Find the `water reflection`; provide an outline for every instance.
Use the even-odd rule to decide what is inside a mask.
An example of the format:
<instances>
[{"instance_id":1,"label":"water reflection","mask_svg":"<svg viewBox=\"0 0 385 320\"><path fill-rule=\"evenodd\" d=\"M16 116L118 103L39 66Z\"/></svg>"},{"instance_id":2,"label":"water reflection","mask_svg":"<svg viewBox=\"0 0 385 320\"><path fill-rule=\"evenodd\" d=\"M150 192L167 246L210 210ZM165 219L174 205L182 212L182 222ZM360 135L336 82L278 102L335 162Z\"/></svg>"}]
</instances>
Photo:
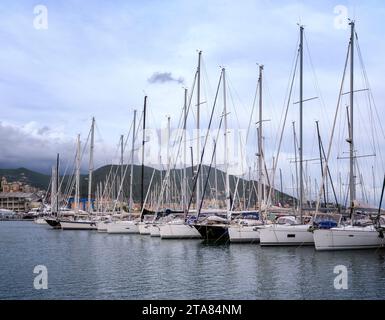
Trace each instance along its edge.
<instances>
[{"instance_id":1,"label":"water reflection","mask_svg":"<svg viewBox=\"0 0 385 320\"><path fill-rule=\"evenodd\" d=\"M215 244L197 240L166 240L137 235L111 235L85 231L62 231L26 222L1 222L0 229L2 244L0 251L0 266L1 270L0 289L0 298L25 299L223 299L385 299L385 250L373 250L330 252L317 252L311 247L287 247L263 248L255 244ZM49 277L49 290L33 290L33 267L39 264L47 265ZM333 272L336 265L345 265L348 270L348 290L335 290L333 283L336 276Z\"/></svg>"}]
</instances>

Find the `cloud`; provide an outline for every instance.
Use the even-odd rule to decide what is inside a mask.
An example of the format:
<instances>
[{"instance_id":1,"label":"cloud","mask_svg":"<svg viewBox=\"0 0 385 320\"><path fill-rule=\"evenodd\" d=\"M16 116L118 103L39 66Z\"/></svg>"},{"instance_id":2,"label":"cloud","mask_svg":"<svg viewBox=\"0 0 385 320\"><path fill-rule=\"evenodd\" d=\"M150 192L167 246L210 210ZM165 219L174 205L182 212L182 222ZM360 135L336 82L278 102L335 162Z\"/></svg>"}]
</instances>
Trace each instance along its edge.
<instances>
[{"instance_id":1,"label":"cloud","mask_svg":"<svg viewBox=\"0 0 385 320\"><path fill-rule=\"evenodd\" d=\"M177 78L173 77L171 72L155 72L148 80L149 83L152 84L157 83L176 82L179 84L183 84L184 83L184 79L181 77Z\"/></svg>"},{"instance_id":2,"label":"cloud","mask_svg":"<svg viewBox=\"0 0 385 320\"><path fill-rule=\"evenodd\" d=\"M241 5L232 1L170 1L166 3L118 0L112 4L104 2L97 6L90 0L80 1L70 0L60 4L54 1L47 1L49 13L49 27L44 31L33 29L33 0L25 0L23 6L10 0L0 2L0 29L2 44L0 55L0 86L1 108L0 139L0 166L24 166L37 169L50 168L58 152L72 161L76 134L81 133L83 143L88 134L91 117L95 117L97 124L95 159L100 164L110 163L120 134L127 132L131 121L133 109L141 110L144 92L148 93L148 127L159 128L166 114L171 116L172 126L176 126L183 101L183 89L177 90L174 85L152 85L157 84L182 84L191 89L197 61L197 49L202 50L202 83L201 100L206 102L202 107L201 128L207 127L209 112L214 97L219 65L226 66L228 88L229 128L244 128L248 126L258 72L255 62L265 64L264 87L264 118L272 121L264 123L265 154L268 164L276 153L284 98L298 35L297 21L307 26L305 35L325 105L320 107L318 100L307 102L304 108L304 158L309 159L317 157L318 151L314 120L320 120L321 130L325 147L327 147L350 30L337 30L334 26L335 15L332 8L340 2L335 0L313 3L300 0L292 1L244 0ZM363 4L356 0L349 3L349 16L357 16L357 28L366 68L379 109L383 110L384 92L381 87L385 67L382 61L385 44L380 41L384 30L382 19L385 9L378 0ZM283 140L279 165L282 169L284 187L291 187L291 175L293 168L288 159L293 157L293 141L290 124L293 120L298 124L298 104L290 108ZM357 102L356 131L356 146L362 155L373 153L367 133L377 132L366 112ZM346 139L346 115L343 113L335 141L342 141L332 153L335 164L335 176L347 166L345 162L337 165L336 157L347 151ZM319 96L315 89L312 69L305 54L305 98ZM367 158L359 158L368 168L361 167L361 172L368 177L367 185L371 185L371 169ZM309 163L308 174L319 179L319 166ZM255 126L250 141L250 155L255 153ZM376 171L378 176L382 175L385 164L382 160ZM195 128L194 116L189 116L187 128ZM298 100L298 84L292 98ZM384 113L380 113L379 123L384 123ZM385 149L382 141L378 151ZM357 95L357 101L362 98L362 93ZM358 83L356 88L365 88Z\"/></svg>"},{"instance_id":3,"label":"cloud","mask_svg":"<svg viewBox=\"0 0 385 320\"><path fill-rule=\"evenodd\" d=\"M32 121L21 126L10 123L0 122L0 168L10 168L25 167L29 169L50 174L51 166L55 163L56 153L60 153L61 165L63 171L67 168L67 173L72 171L76 149L74 137L64 135L62 128L52 129L47 126L40 126L35 122ZM95 166L98 167L107 164L118 162L118 155L114 147L106 145L102 142L98 142L95 147ZM82 171L87 171L89 150L83 138L82 145L83 153L82 160Z\"/></svg>"}]
</instances>

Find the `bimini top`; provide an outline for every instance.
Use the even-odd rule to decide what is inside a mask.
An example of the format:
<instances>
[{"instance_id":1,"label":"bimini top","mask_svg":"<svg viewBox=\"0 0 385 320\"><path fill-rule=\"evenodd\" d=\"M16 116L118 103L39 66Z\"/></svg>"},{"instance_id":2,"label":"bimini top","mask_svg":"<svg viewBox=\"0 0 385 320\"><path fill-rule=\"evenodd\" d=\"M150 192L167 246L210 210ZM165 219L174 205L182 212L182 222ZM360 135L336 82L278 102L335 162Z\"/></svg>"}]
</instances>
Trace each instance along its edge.
<instances>
[{"instance_id":1,"label":"bimini top","mask_svg":"<svg viewBox=\"0 0 385 320\"><path fill-rule=\"evenodd\" d=\"M258 211L241 211L237 212L232 212L232 216L234 216L236 218L249 219L258 220L260 219L260 215Z\"/></svg>"}]
</instances>

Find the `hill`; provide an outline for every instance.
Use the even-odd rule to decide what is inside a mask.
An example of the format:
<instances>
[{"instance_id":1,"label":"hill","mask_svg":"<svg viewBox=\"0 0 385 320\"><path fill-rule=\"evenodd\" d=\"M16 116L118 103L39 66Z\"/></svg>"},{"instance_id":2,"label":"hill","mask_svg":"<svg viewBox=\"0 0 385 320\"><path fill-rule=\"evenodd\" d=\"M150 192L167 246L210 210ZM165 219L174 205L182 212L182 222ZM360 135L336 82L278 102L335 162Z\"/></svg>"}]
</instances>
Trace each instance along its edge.
<instances>
[{"instance_id":1,"label":"hill","mask_svg":"<svg viewBox=\"0 0 385 320\"><path fill-rule=\"evenodd\" d=\"M19 181L44 190L48 187L50 180L50 176L24 168L19 168L17 169L0 169L0 178L5 177L8 182Z\"/></svg>"},{"instance_id":2,"label":"hill","mask_svg":"<svg viewBox=\"0 0 385 320\"><path fill-rule=\"evenodd\" d=\"M51 177L47 175L24 168L16 169L0 169L0 177L4 176L9 181L21 181L42 189L47 189L49 185ZM107 165L94 170L92 188L94 194L97 185L105 184L108 176L110 175L110 181L112 181L114 176L120 176L120 166L114 165ZM159 186L162 179L167 172L159 170L145 166L144 171L144 192L146 193L150 185L152 175L154 175L152 186ZM251 193L251 203L255 203L255 190L257 187L257 182L250 182L239 178L237 196L241 198L245 196L248 198L249 191ZM203 165L202 170L202 190L206 184L206 194L215 195L215 169L212 168L207 182L209 167ZM134 201L140 201L141 195L141 165L134 165L133 176L133 195ZM180 192L183 173L182 169L174 169L170 174L173 187L171 192L176 193ZM224 197L225 184L224 173L217 169L217 182L218 190L217 194L219 199ZM82 197L87 197L88 191L88 174L82 174L80 178L80 188ZM284 203L293 203L293 197L275 190L274 197ZM128 198L130 185L130 164L127 171L123 186L124 192L124 196ZM193 189L192 168L187 168L187 176L189 188ZM237 178L230 175L230 189L234 191L237 183ZM62 185L66 186L70 178L66 176ZM118 180L116 177L114 185L118 185ZM125 164L123 171L127 168Z\"/></svg>"}]
</instances>

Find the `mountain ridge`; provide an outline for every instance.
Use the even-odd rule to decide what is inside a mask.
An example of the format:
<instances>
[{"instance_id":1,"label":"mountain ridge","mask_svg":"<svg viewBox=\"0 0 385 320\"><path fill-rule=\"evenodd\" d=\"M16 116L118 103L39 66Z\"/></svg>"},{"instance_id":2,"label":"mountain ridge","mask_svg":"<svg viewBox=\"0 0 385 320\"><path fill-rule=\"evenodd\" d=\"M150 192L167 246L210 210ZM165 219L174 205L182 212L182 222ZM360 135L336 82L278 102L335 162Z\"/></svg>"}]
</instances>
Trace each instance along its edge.
<instances>
[{"instance_id":1,"label":"mountain ridge","mask_svg":"<svg viewBox=\"0 0 385 320\"><path fill-rule=\"evenodd\" d=\"M8 182L19 181L25 183L43 190L47 190L50 183L51 176L46 174L31 170L24 167L13 169L0 169L0 178L5 176ZM94 194L96 189L96 185L104 184L108 175L112 176L120 176L120 165L104 165L93 171L93 178L92 189ZM218 189L217 193L222 199L224 196L224 172L218 169L211 168L206 190L206 198L209 193L215 194L215 170L217 170L217 183ZM160 185L161 177L165 177L166 171L152 168L152 167L144 166L144 188L145 194L150 185L151 178L154 171L153 185ZM251 191L251 199L252 203L256 201L254 194L258 184L254 180L254 187L250 181L239 178L238 185L238 197L242 198L245 194L246 198ZM141 165L134 165L133 176L133 195L134 201L140 201L141 197ZM123 185L124 193L124 197L128 198L130 183L130 164L123 165L123 173L128 165ZM87 197L88 193L88 174L81 174L80 179L80 189L81 197ZM180 186L183 169L171 169L170 176L174 186ZM274 195L283 203L293 203L293 197L275 190ZM192 169L190 166L186 171L189 188L193 189ZM203 177L202 189L204 187L209 167L204 165L201 170ZM237 178L230 175L230 189L234 190L237 183ZM66 186L69 180L70 176L65 176L62 184ZM172 188L175 193L180 192L180 188ZM118 178L115 178L115 184L118 185ZM114 179L110 178L110 181Z\"/></svg>"}]
</instances>

